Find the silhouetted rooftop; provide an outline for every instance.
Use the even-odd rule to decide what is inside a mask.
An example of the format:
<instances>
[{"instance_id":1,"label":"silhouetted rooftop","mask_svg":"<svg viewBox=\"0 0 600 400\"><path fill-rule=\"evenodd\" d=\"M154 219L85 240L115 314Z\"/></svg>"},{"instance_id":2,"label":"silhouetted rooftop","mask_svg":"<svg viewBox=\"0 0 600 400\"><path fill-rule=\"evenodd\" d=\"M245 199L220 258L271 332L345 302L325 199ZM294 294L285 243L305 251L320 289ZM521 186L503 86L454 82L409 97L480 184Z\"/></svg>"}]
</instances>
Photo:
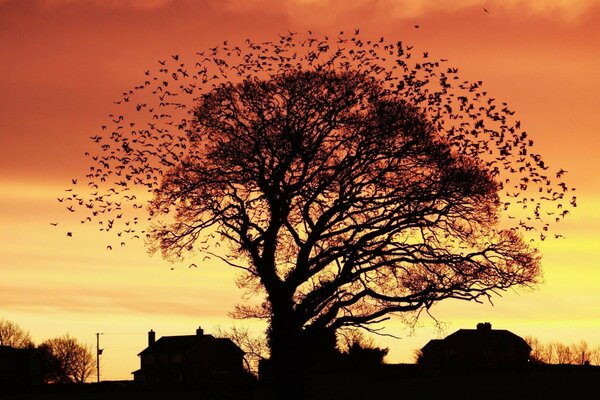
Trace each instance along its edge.
<instances>
[{"instance_id":1,"label":"silhouetted rooftop","mask_svg":"<svg viewBox=\"0 0 600 400\"><path fill-rule=\"evenodd\" d=\"M207 346L217 346L223 348L229 348L232 350L241 352L243 351L228 338L216 338L211 335L184 335L182 336L164 336L138 354L138 355L155 353L176 352L186 352L196 348Z\"/></svg>"}]
</instances>

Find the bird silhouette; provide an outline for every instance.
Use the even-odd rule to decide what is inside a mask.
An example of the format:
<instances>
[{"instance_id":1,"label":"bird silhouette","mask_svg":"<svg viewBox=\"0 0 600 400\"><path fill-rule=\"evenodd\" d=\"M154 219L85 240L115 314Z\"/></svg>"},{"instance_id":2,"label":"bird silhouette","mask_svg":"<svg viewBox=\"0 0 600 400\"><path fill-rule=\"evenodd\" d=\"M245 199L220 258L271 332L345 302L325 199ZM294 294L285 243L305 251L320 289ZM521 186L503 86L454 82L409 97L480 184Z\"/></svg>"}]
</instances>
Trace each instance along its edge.
<instances>
[{"instance_id":1,"label":"bird silhouette","mask_svg":"<svg viewBox=\"0 0 600 400\"><path fill-rule=\"evenodd\" d=\"M458 68L448 64L448 59L438 59L430 52L412 53L414 47L400 42L388 42L380 36L370 40L362 39L359 28L349 32L341 32L333 38L321 37L310 32L306 35L286 32L272 41L256 43L250 40L238 45L224 41L217 46L196 52L190 64L185 64L183 54L171 54L158 61L160 69L144 70L140 80L133 89L124 89L114 110L100 130L104 133L90 136L91 143L98 152L87 151L91 164L84 188L92 190L94 194L79 193L77 197L62 196L57 199L73 213L78 204L101 229L116 230L128 239L140 237L139 232L125 232L145 220L153 220L158 215L146 215L148 219L134 220L133 216L148 210L147 204L130 194L139 189L155 194L171 169L193 165L197 149L188 135L193 124L189 112L197 106L203 95L239 82L277 78L282 72L309 70L358 71L377 80L393 96L398 96L421 105L433 123L458 154L480 160L502 188L500 207L514 226L519 224L513 213L516 208L527 212L532 221L545 218L550 220L561 214L547 215L544 211L555 211L559 203L566 207L576 207L576 200L560 199L572 189L564 182L564 187L552 182L547 164L534 152L532 136L521 131L521 124L505 102L500 102L487 93L481 81L467 82L460 78ZM526 192L534 192L544 197L541 209L532 201L523 202ZM566 171L561 169L556 174L556 180L565 177ZM420 24L413 24L414 29L420 29ZM552 203L555 208L545 210Z\"/></svg>"}]
</instances>

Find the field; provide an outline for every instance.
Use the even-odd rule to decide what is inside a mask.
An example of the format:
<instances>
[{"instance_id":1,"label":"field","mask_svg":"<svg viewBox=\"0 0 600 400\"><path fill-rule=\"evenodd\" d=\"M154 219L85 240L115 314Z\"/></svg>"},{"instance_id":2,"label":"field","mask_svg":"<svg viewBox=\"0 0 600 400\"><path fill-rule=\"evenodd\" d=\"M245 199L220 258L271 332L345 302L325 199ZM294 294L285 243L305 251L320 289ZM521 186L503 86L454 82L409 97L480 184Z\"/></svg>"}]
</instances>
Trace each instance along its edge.
<instances>
[{"instance_id":1,"label":"field","mask_svg":"<svg viewBox=\"0 0 600 400\"><path fill-rule=\"evenodd\" d=\"M600 397L600 367L552 366L539 366L516 372L423 372L411 366L389 366L390 368L365 373L314 375L308 380L306 394L307 399L321 400L342 399L346 400L373 399L528 399L591 399ZM140 386L127 382L105 382L98 384L74 385L64 386L50 385L43 387L0 392L0 398L4 400L44 400L65 399L98 400L102 399L127 400L225 400L234 399L259 400L267 398L265 390L256 384L243 386L225 385L218 387L187 389L180 389Z\"/></svg>"}]
</instances>

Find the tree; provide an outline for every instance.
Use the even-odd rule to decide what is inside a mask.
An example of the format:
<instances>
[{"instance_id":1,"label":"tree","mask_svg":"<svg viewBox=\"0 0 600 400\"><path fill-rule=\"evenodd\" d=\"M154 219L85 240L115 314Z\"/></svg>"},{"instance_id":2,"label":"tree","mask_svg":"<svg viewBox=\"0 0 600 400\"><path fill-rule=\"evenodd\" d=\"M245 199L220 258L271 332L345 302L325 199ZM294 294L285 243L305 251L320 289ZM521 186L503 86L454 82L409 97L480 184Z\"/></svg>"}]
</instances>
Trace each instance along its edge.
<instances>
[{"instance_id":1,"label":"tree","mask_svg":"<svg viewBox=\"0 0 600 400\"><path fill-rule=\"evenodd\" d=\"M555 342L553 345L555 351L556 357L556 364L571 364L573 361L573 355L571 349L571 347L563 343Z\"/></svg>"},{"instance_id":2,"label":"tree","mask_svg":"<svg viewBox=\"0 0 600 400\"><path fill-rule=\"evenodd\" d=\"M16 324L10 321L4 319L0 319L0 345L5 346L10 346L16 348L29 348L34 346L29 333L21 328Z\"/></svg>"},{"instance_id":3,"label":"tree","mask_svg":"<svg viewBox=\"0 0 600 400\"><path fill-rule=\"evenodd\" d=\"M246 328L242 328L234 325L229 329L223 329L218 327L215 332L217 337L228 338L244 351L244 366L247 372L249 372L258 377L259 367L260 361L268 358L269 352L267 342L261 337L253 336Z\"/></svg>"},{"instance_id":4,"label":"tree","mask_svg":"<svg viewBox=\"0 0 600 400\"><path fill-rule=\"evenodd\" d=\"M538 338L528 336L523 338L531 348L530 357L530 362L536 364L548 364L551 362L552 346L550 345L547 346L541 342Z\"/></svg>"},{"instance_id":5,"label":"tree","mask_svg":"<svg viewBox=\"0 0 600 400\"><path fill-rule=\"evenodd\" d=\"M193 72L174 55L175 66L162 61L158 75L125 93L122 105L148 114L148 119L132 117L127 127L125 115L110 115L114 127L108 138L92 137L101 146L88 175L90 188L108 181L110 188L102 194L73 195L68 201L90 211L103 230L114 230L122 220L122 205L131 200L136 211L144 206L128 191L133 184L147 187L153 198L148 207L152 225L147 232L151 251L161 251L166 258L176 259L197 251L216 256L242 272L240 286L265 298L261 305L237 307L237 316L267 318L270 356L281 376L300 376L309 347L335 346L335 330L346 327L370 328L395 314L427 312L436 302L452 298L478 302L511 287L534 285L540 276L539 255L522 237L523 232L537 230L544 241L551 222L567 214L566 183L554 184L540 155L531 151L532 143L505 103L499 105L481 89L483 83L459 81L455 70L423 55L417 62L404 44L364 41L356 34L350 38L298 40L292 33L275 42L258 44L248 41L245 49L225 43L200 55ZM118 233L137 236L138 213ZM135 93L150 88L157 101L134 102ZM217 236L231 245L227 255L210 247ZM513 213L515 225L506 220L500 224L501 213ZM543 208L555 205L559 213Z\"/></svg>"},{"instance_id":6,"label":"tree","mask_svg":"<svg viewBox=\"0 0 600 400\"><path fill-rule=\"evenodd\" d=\"M383 363L385 357L390 350L386 348L380 348L375 345L373 339L364 335L361 331L353 329L347 332L341 333L341 349L342 355L349 367L355 369L366 370L377 366Z\"/></svg>"},{"instance_id":7,"label":"tree","mask_svg":"<svg viewBox=\"0 0 600 400\"><path fill-rule=\"evenodd\" d=\"M84 383L94 370L94 360L91 350L86 346L80 343L74 338L67 334L63 336L45 341L40 347L50 355L48 359L51 364L51 370L48 381L56 383Z\"/></svg>"},{"instance_id":8,"label":"tree","mask_svg":"<svg viewBox=\"0 0 600 400\"><path fill-rule=\"evenodd\" d=\"M592 351L591 353L590 360L591 364L598 366L600 366L600 346L596 346Z\"/></svg>"},{"instance_id":9,"label":"tree","mask_svg":"<svg viewBox=\"0 0 600 400\"><path fill-rule=\"evenodd\" d=\"M593 351L589 346L586 341L583 340L578 343L571 345L572 363L579 365L588 365L590 364Z\"/></svg>"}]
</instances>

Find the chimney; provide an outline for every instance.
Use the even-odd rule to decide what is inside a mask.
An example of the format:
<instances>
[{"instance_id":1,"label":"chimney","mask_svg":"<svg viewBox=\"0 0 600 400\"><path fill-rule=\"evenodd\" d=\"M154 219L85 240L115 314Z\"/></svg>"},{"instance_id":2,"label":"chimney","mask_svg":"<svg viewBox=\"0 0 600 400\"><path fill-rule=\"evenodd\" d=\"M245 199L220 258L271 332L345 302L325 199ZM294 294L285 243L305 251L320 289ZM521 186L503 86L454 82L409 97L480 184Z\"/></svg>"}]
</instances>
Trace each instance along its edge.
<instances>
[{"instance_id":1,"label":"chimney","mask_svg":"<svg viewBox=\"0 0 600 400\"><path fill-rule=\"evenodd\" d=\"M148 333L148 347L152 346L155 342L155 332L152 330L151 329Z\"/></svg>"},{"instance_id":2,"label":"chimney","mask_svg":"<svg viewBox=\"0 0 600 400\"><path fill-rule=\"evenodd\" d=\"M477 326L477 331L480 332L488 332L492 330L491 327L491 323L487 322L483 323L478 323Z\"/></svg>"},{"instance_id":3,"label":"chimney","mask_svg":"<svg viewBox=\"0 0 600 400\"><path fill-rule=\"evenodd\" d=\"M201 327L197 327L199 328L196 331L196 335L199 336L203 336L203 329Z\"/></svg>"}]
</instances>

